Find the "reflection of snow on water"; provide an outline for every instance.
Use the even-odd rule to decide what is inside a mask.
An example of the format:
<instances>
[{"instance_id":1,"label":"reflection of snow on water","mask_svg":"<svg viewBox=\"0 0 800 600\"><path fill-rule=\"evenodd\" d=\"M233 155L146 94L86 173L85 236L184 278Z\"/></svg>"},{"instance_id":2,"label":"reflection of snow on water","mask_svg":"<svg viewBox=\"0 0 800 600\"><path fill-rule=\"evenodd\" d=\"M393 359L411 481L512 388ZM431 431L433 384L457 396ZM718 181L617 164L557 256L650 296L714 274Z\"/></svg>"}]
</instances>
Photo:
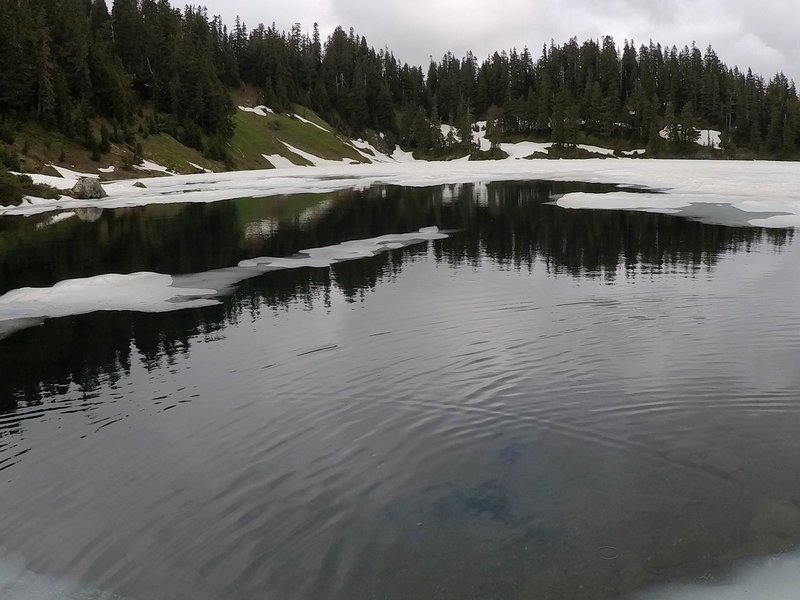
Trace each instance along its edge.
<instances>
[{"instance_id":1,"label":"reflection of snow on water","mask_svg":"<svg viewBox=\"0 0 800 600\"><path fill-rule=\"evenodd\" d=\"M26 569L22 561L4 560L0 562L0 597L6 600L126 600L122 597L109 592L87 588L75 582L50 577L38 574Z\"/></svg>"},{"instance_id":2,"label":"reflection of snow on water","mask_svg":"<svg viewBox=\"0 0 800 600\"><path fill-rule=\"evenodd\" d=\"M260 221L248 223L244 230L244 234L245 238L264 238L269 237L277 231L279 226L278 222L270 219L265 219Z\"/></svg>"},{"instance_id":3,"label":"reflection of snow on water","mask_svg":"<svg viewBox=\"0 0 800 600\"><path fill-rule=\"evenodd\" d=\"M70 211L66 211L64 212L59 212L48 218L44 221L37 223L36 228L39 229L52 225L59 222L70 218L76 216L76 212Z\"/></svg>"}]
</instances>

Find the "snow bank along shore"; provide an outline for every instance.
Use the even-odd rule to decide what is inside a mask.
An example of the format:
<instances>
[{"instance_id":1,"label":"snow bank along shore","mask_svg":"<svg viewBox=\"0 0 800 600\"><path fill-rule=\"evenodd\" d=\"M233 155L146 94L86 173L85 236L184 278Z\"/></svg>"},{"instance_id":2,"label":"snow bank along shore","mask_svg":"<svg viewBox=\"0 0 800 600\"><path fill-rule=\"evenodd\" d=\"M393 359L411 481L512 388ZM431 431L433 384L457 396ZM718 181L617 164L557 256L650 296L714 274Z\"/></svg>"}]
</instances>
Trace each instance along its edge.
<instances>
[{"instance_id":1,"label":"snow bank along shore","mask_svg":"<svg viewBox=\"0 0 800 600\"><path fill-rule=\"evenodd\" d=\"M557 199L556 204L564 208L622 209L701 217L713 222L715 211L722 216L717 222L767 227L800 227L800 163L759 161L637 160L624 159L550 160L521 160L509 158L501 161L462 161L440 162L413 161L360 164L329 163L314 167L286 166L278 169L169 176L110 182L103 185L110 197L100 200L78 200L67 197L51 200L28 198L19 206L0 206L0 215L33 215L52 211L101 206L107 208L127 207L158 203L209 202L245 197L255 197L299 193L321 193L355 187L360 188L376 184L417 186L514 180L547 180L618 184L619 190L604 194L570 193ZM79 175L62 170L62 178L32 174L34 181L65 189L71 187ZM134 187L139 180L146 188Z\"/></svg>"}]
</instances>

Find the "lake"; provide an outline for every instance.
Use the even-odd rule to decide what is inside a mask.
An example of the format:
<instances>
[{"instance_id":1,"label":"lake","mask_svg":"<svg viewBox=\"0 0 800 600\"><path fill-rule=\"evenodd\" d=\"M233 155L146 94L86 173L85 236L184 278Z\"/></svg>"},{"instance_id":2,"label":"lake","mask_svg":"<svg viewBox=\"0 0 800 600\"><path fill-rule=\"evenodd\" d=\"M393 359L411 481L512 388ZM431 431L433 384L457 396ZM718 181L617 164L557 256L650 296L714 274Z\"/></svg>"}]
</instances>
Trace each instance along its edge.
<instances>
[{"instance_id":1,"label":"lake","mask_svg":"<svg viewBox=\"0 0 800 600\"><path fill-rule=\"evenodd\" d=\"M115 273L162 272L203 291L157 309L88 312L92 298L60 319L23 319L0 340L0 584L4 598L219 599L490 599L647 597L653 587L680 582L715 583L744 559L793 551L800 542L800 306L800 256L791 229L721 226L663 214L610 210L568 210L551 202L569 192L605 193L615 188L596 184L513 181L428 187L372 186L364 189L194 204L176 204L0 218L0 293ZM266 258L262 270L243 272L253 257L291 257L303 249L320 249L318 262L288 267ZM124 278L100 281L131 301L138 291ZM381 236L391 241L358 242L343 262L340 244Z\"/></svg>"}]
</instances>

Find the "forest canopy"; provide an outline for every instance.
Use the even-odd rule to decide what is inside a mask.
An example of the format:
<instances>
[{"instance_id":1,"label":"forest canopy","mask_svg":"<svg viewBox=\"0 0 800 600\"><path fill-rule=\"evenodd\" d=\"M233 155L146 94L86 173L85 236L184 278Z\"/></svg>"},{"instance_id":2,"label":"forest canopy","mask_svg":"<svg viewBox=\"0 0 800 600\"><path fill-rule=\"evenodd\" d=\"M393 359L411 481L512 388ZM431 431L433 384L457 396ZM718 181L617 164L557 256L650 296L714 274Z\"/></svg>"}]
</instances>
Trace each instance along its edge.
<instances>
[{"instance_id":1,"label":"forest canopy","mask_svg":"<svg viewBox=\"0 0 800 600\"><path fill-rule=\"evenodd\" d=\"M110 139L135 147L137 136L164 132L216 159L224 160L233 131L231 91L245 84L259 90L263 103L277 110L290 110L293 104L306 105L343 132L355 136L368 129L383 132L389 141L436 154L460 143L469 146L471 136L444 138L440 123L450 123L462 135L477 118L489 121L487 135L493 142L506 139L545 139L568 145L581 140L604 140L621 147L646 147L651 155L690 149L698 128L719 130L725 151L777 158L798 158L800 108L795 86L781 72L769 78L725 65L710 46L702 50L694 44L677 47L603 39L546 44L534 55L529 48L500 50L486 57L446 55L424 67L400 63L389 49L376 49L352 29L337 28L323 42L316 24L309 33L296 24L289 32L261 24L249 30L238 18L230 27L198 6L173 7L168 0L49 0L7 0L0 3L0 21L5 25L0 47L0 143L13 139L14 128L30 120L62 133L99 153L107 150ZM667 131L668 143L658 132Z\"/></svg>"}]
</instances>

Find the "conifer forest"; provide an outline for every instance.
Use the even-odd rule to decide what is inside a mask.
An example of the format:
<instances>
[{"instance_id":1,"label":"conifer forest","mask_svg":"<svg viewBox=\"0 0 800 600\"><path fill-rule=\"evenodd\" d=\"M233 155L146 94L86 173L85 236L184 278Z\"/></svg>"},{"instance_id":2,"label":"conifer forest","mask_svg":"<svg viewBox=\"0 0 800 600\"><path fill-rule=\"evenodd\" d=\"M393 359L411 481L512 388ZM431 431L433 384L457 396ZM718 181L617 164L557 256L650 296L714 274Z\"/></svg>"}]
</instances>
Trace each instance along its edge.
<instances>
[{"instance_id":1,"label":"conifer forest","mask_svg":"<svg viewBox=\"0 0 800 600\"><path fill-rule=\"evenodd\" d=\"M112 140L135 146L137 136L163 132L215 159L224 161L233 128L231 91L245 85L257 89L265 106L287 111L294 103L308 107L349 136L371 129L384 134L387 140L434 157L470 149L470 136L443 136L440 123L448 123L461 133L479 118L487 121L487 136L492 142L522 139L548 140L567 147L581 141L603 141L613 147L646 148L649 156L691 154L697 128L721 131L721 156L798 159L800 108L794 83L781 73L766 76L723 62L713 48L611 39L552 41L539 48L500 49L486 57L445 55L425 66L403 64L378 40L367 40L352 29L337 28L324 40L315 24L310 32L295 24L290 31L279 31L275 25L227 23L198 6L177 7L161 0L45 0L5 0L0 3L0 17L4 30L0 40L0 138L10 140L18 124L34 120L100 153Z\"/></svg>"}]
</instances>

